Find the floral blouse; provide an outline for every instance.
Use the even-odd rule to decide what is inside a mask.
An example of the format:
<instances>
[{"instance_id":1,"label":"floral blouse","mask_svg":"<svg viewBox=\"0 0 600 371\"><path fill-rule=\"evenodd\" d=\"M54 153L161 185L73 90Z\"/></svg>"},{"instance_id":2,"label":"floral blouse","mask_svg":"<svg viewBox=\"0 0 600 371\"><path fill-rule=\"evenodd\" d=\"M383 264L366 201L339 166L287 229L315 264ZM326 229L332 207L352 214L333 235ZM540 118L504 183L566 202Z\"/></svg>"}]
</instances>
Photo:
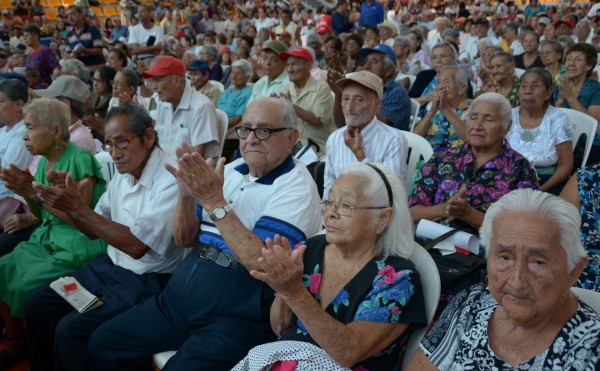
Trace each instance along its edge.
<instances>
[{"instance_id":1,"label":"floral blouse","mask_svg":"<svg viewBox=\"0 0 600 371\"><path fill-rule=\"evenodd\" d=\"M433 116L431 124L426 133L426 138L436 153L442 152L451 147L455 147L463 144L464 142L460 137L452 124L446 118L442 112L439 109L438 112ZM472 103L472 99L465 98L458 106L456 109L456 115L464 121L465 118Z\"/></svg>"},{"instance_id":2,"label":"floral blouse","mask_svg":"<svg viewBox=\"0 0 600 371\"><path fill-rule=\"evenodd\" d=\"M519 93L520 79L515 77L513 79L513 83L512 87L509 91L506 96L505 96L510 103L513 108L520 106L520 101L518 91ZM487 92L484 85L483 89L483 93Z\"/></svg>"},{"instance_id":3,"label":"floral blouse","mask_svg":"<svg viewBox=\"0 0 600 371\"><path fill-rule=\"evenodd\" d=\"M428 359L441 370L598 370L600 366L599 354L600 350L600 316L588 306L578 301L578 309L559 332L551 345L542 353L519 365L510 365L498 357L490 347L488 332L488 324L498 305L485 284L477 284L461 292L449 305L435 324L433 328L421 342L420 348Z\"/></svg>"},{"instance_id":4,"label":"floral blouse","mask_svg":"<svg viewBox=\"0 0 600 371\"><path fill-rule=\"evenodd\" d=\"M466 143L458 147L451 148L444 152L433 155L423 168L414 175L414 187L409 198L409 207L417 205L428 206L433 206L447 201L454 196L463 184L467 185L467 199L470 205L481 212L485 212L491 204L514 189L527 188L538 188L538 180L534 167L521 155L512 149L509 144L504 142L504 151L488 161L481 168L476 168L475 156L469 144ZM450 226L474 234L479 234L476 230L463 221L455 220ZM443 220L439 222L444 224Z\"/></svg>"},{"instance_id":5,"label":"floral blouse","mask_svg":"<svg viewBox=\"0 0 600 371\"><path fill-rule=\"evenodd\" d=\"M591 166L577 171L578 194L581 204L581 216L582 220L580 234L584 247L588 250L589 262L579 279L576 285L590 290L600 291L600 164L596 164Z\"/></svg>"},{"instance_id":6,"label":"floral blouse","mask_svg":"<svg viewBox=\"0 0 600 371\"><path fill-rule=\"evenodd\" d=\"M426 323L423 295L419 275L412 263L406 259L395 257L388 257L384 262L377 255L363 267L341 290L327 307L326 312L339 322L346 324L356 321L364 321L384 323L408 323L419 326ZM319 235L307 240L307 248L304 254L304 284L315 299L319 301L319 290L323 268L323 261L327 243L325 235ZM392 370L398 363L400 353L404 348L410 331L405 331L391 346L354 366L354 370ZM293 316L291 325L278 340L292 340L308 342L317 345L298 318Z\"/></svg>"}]
</instances>

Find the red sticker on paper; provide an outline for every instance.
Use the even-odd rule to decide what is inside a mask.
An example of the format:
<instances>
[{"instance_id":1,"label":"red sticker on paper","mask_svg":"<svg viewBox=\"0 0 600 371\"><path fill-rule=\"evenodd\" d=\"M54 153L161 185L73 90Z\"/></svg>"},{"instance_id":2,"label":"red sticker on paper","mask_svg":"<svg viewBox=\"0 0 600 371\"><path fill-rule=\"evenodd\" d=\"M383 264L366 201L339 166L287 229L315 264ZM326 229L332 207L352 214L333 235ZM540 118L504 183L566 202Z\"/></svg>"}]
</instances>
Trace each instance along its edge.
<instances>
[{"instance_id":1,"label":"red sticker on paper","mask_svg":"<svg viewBox=\"0 0 600 371\"><path fill-rule=\"evenodd\" d=\"M73 291L77 290L77 284L75 283L71 283L63 286L64 291L68 293Z\"/></svg>"}]
</instances>

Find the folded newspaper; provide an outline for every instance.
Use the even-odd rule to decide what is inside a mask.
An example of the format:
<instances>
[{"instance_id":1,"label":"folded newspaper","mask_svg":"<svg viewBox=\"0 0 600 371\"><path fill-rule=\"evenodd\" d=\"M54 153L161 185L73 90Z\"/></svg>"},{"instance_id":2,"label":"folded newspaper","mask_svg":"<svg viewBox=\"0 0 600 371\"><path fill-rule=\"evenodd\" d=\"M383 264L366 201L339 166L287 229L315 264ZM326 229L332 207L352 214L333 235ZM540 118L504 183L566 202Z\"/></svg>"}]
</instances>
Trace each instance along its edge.
<instances>
[{"instance_id":1,"label":"folded newspaper","mask_svg":"<svg viewBox=\"0 0 600 371\"><path fill-rule=\"evenodd\" d=\"M92 294L86 289L73 277L68 276L66 277L62 277L51 283L50 286L53 290L68 302L80 313L84 313L92 310L103 304L96 296Z\"/></svg>"}]
</instances>

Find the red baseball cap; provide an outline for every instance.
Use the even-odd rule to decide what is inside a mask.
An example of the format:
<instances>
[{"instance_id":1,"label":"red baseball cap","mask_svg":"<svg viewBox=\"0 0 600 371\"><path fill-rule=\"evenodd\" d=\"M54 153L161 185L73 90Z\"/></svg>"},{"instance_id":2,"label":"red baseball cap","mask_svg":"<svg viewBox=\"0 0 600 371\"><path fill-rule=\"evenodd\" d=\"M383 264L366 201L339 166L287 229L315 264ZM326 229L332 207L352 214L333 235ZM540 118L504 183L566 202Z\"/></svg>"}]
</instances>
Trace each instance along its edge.
<instances>
[{"instance_id":1,"label":"red baseball cap","mask_svg":"<svg viewBox=\"0 0 600 371\"><path fill-rule=\"evenodd\" d=\"M320 33L333 32L332 28L328 25L320 25L317 29L317 33L322 34Z\"/></svg>"},{"instance_id":2,"label":"red baseball cap","mask_svg":"<svg viewBox=\"0 0 600 371\"><path fill-rule=\"evenodd\" d=\"M292 36L289 32L285 31L281 33L277 36L279 36L283 38L292 38Z\"/></svg>"},{"instance_id":3,"label":"red baseball cap","mask_svg":"<svg viewBox=\"0 0 600 371\"><path fill-rule=\"evenodd\" d=\"M305 59L310 63L314 63L312 55L306 48L301 47L297 47L292 49L288 51L281 52L279 55L280 59L284 62L291 56Z\"/></svg>"},{"instance_id":4,"label":"red baseball cap","mask_svg":"<svg viewBox=\"0 0 600 371\"><path fill-rule=\"evenodd\" d=\"M163 56L158 58L153 68L149 70L142 72L142 78L149 78L160 77L168 75L173 74L185 77L186 72L186 68L182 61L174 57L170 56Z\"/></svg>"}]
</instances>

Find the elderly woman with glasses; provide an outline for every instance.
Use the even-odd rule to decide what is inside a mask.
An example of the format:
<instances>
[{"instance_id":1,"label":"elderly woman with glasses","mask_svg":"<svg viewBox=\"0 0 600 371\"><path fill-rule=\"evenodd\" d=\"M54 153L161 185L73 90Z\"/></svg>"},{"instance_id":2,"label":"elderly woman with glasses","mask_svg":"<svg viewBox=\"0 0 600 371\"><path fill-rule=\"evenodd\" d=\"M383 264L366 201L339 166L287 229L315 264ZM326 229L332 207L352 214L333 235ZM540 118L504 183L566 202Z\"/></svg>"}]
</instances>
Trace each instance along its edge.
<instances>
[{"instance_id":1,"label":"elderly woman with glasses","mask_svg":"<svg viewBox=\"0 0 600 371\"><path fill-rule=\"evenodd\" d=\"M537 188L538 182L536 172L528 160L511 148L505 137L510 128L512 109L507 99L497 93L486 93L473 100L465 126L465 143L432 156L422 169L414 174L414 188L409 198L409 205L413 220L416 224L422 219L439 222L477 235L487 209L503 195L517 188Z\"/></svg>"},{"instance_id":2,"label":"elderly woman with glasses","mask_svg":"<svg viewBox=\"0 0 600 371\"><path fill-rule=\"evenodd\" d=\"M28 241L20 243L11 253L0 258L0 308L8 334L7 346L0 352L0 369L5 369L10 362L24 350L25 342L22 322L25 296L33 289L50 282L88 264L99 253L105 251L106 243L101 240L91 240L72 225L67 215L41 202L39 196L32 183L36 182L46 185L64 185L66 174L71 173L73 178L78 184L78 189L85 202L93 208L106 188L100 166L92 154L69 141L70 112L68 106L56 99L40 98L33 101L24 110L25 133L23 138L27 149L34 155L41 155L35 177L26 174L14 165L0 171L0 177L9 189L26 199L30 210L41 220L41 224L33 233Z\"/></svg>"},{"instance_id":3,"label":"elderly woman with glasses","mask_svg":"<svg viewBox=\"0 0 600 371\"><path fill-rule=\"evenodd\" d=\"M109 108L109 104L112 97L112 86L116 71L112 67L104 66L95 70L92 78L93 86L93 90L85 104L86 108L85 108L82 120L86 126L93 128L103 124L104 118Z\"/></svg>"},{"instance_id":4,"label":"elderly woman with glasses","mask_svg":"<svg viewBox=\"0 0 600 371\"><path fill-rule=\"evenodd\" d=\"M541 50L540 54L544 65L546 70L550 73L554 80L554 82L558 82L565 72L565 68L562 62L562 58L564 50L562 46L559 42L551 40L546 40L541 43Z\"/></svg>"},{"instance_id":5,"label":"elderly woman with glasses","mask_svg":"<svg viewBox=\"0 0 600 371\"><path fill-rule=\"evenodd\" d=\"M326 233L312 238L293 250L286 238L277 236L274 241L268 240L259 260L260 271L252 270L252 276L270 285L278 293L271 309L271 326L279 338L277 342L256 347L233 370L247 370L292 363L303 369L340 370L344 367L373 370L389 370L395 367L403 350L411 326L425 323L423 298L419 275L413 263L409 260L414 246L412 242L412 226L405 200L405 192L401 181L388 169L381 165L358 163L347 164L321 205Z\"/></svg>"},{"instance_id":6,"label":"elderly woman with glasses","mask_svg":"<svg viewBox=\"0 0 600 371\"><path fill-rule=\"evenodd\" d=\"M482 244L486 247L488 282L475 285L456 296L437 321L431 331L422 341L409 366L408 370L534 370L600 370L600 315L574 295L571 289L589 260L579 238L581 219L577 209L565 201L551 194L530 190L516 190L506 195L492 205L486 214L481 231Z\"/></svg>"}]
</instances>

